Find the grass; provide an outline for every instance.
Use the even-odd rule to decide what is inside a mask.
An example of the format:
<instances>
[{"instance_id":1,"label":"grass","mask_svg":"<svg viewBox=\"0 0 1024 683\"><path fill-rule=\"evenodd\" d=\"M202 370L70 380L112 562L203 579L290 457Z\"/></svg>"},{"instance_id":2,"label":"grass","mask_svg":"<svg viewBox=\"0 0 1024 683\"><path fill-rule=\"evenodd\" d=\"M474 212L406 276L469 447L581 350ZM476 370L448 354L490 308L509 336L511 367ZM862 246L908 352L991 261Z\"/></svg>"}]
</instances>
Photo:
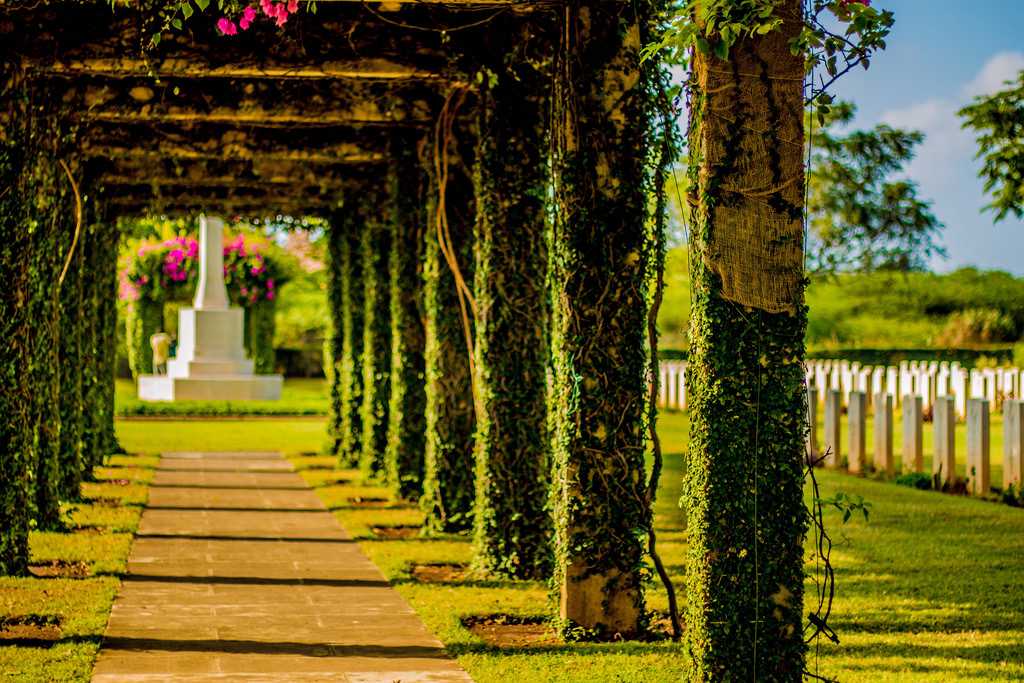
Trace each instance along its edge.
<instances>
[{"instance_id":1,"label":"grass","mask_svg":"<svg viewBox=\"0 0 1024 683\"><path fill-rule=\"evenodd\" d=\"M836 511L825 512L836 546L833 554L838 588L831 624L839 633L841 644L822 643L811 651L811 670L846 681L1024 680L1024 511L994 503L912 489L826 470L818 475L823 497L840 491L862 496L872 504L870 521L855 518L843 526ZM667 641L590 644L549 644L500 650L486 644L462 625L461 617L501 613L544 618L552 612L551 594L546 583L504 581L472 576L449 584L420 584L409 572L414 564L468 563L472 548L468 536L379 540L371 527L418 524L423 517L415 506L395 502L385 509L358 508L349 499L388 497L381 487L337 483L339 478L359 481L355 471L332 471L333 458L313 454L323 442L324 421L291 418L258 420L122 421L117 426L122 443L135 451L259 448L284 450L362 547L478 683L543 680L559 683L659 682L684 678L686 657L682 647ZM135 527L138 508L88 505L72 513L77 522L110 528L107 542L74 538L80 534L33 534L33 558L83 558L101 576L78 580L4 579L1 615L36 613L65 615L65 637L54 648L0 647L0 671L19 680L85 680L118 581L108 573L122 570L129 530ZM685 413L663 415L660 432L668 455L656 512L660 549L679 588L685 578L686 518L679 505L688 429ZM153 458L118 458L101 482L88 485L87 495L141 503ZM661 611L667 606L661 586L651 583L648 594L650 608Z\"/></svg>"},{"instance_id":2,"label":"grass","mask_svg":"<svg viewBox=\"0 0 1024 683\"><path fill-rule=\"evenodd\" d=\"M277 401L197 401L151 402L140 401L137 397L135 381L128 379L116 380L115 409L118 417L151 416L162 417L201 416L205 417L247 415L287 416L298 415L327 415L329 408L328 388L325 380L309 378L289 378L284 381L281 399Z\"/></svg>"},{"instance_id":3,"label":"grass","mask_svg":"<svg viewBox=\"0 0 1024 683\"><path fill-rule=\"evenodd\" d=\"M63 532L32 532L29 537L32 564L69 563L85 576L77 578L0 577L0 621L29 617L61 624L59 638L51 644L28 640L0 641L0 678L21 681L87 681L91 678L92 666L119 582L118 576L124 572L133 534L136 530L156 458L144 456L113 456L106 467L96 468L96 481L83 484L83 501L64 507L64 518L68 529Z\"/></svg>"}]
</instances>

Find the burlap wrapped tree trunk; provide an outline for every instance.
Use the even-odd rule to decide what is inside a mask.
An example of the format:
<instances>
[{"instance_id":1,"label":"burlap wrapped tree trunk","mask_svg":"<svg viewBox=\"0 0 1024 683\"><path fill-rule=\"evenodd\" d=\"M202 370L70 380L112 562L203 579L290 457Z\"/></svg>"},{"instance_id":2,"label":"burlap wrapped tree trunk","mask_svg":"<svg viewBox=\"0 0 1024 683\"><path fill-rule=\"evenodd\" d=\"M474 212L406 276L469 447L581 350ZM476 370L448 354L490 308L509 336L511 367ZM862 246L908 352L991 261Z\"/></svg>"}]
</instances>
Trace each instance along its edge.
<instances>
[{"instance_id":1,"label":"burlap wrapped tree trunk","mask_svg":"<svg viewBox=\"0 0 1024 683\"><path fill-rule=\"evenodd\" d=\"M696 53L693 71L691 123L689 134L692 277L690 384L691 438L685 491L688 519L688 548L686 638L693 665L690 677L694 681L741 680L801 681L805 649L802 626L804 574L802 544L807 518L801 497L805 449L805 396L802 385L806 318L803 297L803 61L790 53L789 42L802 27L800 0L783 0L776 9L783 25L766 35L743 39L733 46L727 60Z\"/></svg>"}]
</instances>

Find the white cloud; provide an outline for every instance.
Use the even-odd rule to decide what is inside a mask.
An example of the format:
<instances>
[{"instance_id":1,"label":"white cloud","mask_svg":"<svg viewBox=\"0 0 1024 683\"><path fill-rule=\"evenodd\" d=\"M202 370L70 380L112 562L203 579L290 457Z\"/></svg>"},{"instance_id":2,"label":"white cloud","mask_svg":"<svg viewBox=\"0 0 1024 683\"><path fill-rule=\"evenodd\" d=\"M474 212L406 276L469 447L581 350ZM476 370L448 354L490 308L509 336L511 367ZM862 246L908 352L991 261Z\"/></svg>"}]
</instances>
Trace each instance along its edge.
<instances>
[{"instance_id":1,"label":"white cloud","mask_svg":"<svg viewBox=\"0 0 1024 683\"><path fill-rule=\"evenodd\" d=\"M1024 70L1024 52L1009 51L996 54L987 61L975 78L964 86L962 92L966 100L978 95L987 95L1002 89L1006 81L1015 80L1020 72Z\"/></svg>"},{"instance_id":2,"label":"white cloud","mask_svg":"<svg viewBox=\"0 0 1024 683\"><path fill-rule=\"evenodd\" d=\"M905 107L884 112L880 121L896 127L919 130L927 137L919 147L916 157L907 167L908 175L919 181L924 191L934 196L949 191L958 191L957 186L964 166L973 167L974 140L970 133L962 129L957 111L976 95L992 93L1002 88L1004 81L1015 78L1024 67L1024 52L1001 52L989 58L972 80L963 85L955 96L944 98L934 98Z\"/></svg>"}]
</instances>

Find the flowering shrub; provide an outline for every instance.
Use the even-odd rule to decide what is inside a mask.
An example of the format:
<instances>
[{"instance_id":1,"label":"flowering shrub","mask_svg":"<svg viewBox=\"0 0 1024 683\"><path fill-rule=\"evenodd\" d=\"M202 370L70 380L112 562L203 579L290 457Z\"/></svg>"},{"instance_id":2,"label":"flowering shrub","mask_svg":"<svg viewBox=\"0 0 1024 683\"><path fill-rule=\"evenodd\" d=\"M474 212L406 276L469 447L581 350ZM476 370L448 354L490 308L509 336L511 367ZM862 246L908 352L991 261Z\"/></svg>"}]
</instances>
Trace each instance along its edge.
<instances>
[{"instance_id":1,"label":"flowering shrub","mask_svg":"<svg viewBox=\"0 0 1024 683\"><path fill-rule=\"evenodd\" d=\"M216 24L218 31L223 35L237 35L239 31L247 31L257 18L258 12L255 6L250 5L243 8L237 16L237 21L227 15L221 17ZM260 0L260 8L265 16L275 21L277 27L283 27L287 22L290 15L296 13L299 8L299 0L289 0L285 2L275 2L271 0Z\"/></svg>"},{"instance_id":2,"label":"flowering shrub","mask_svg":"<svg viewBox=\"0 0 1024 683\"><path fill-rule=\"evenodd\" d=\"M120 285L120 299L128 301L148 300L156 302L187 300L194 292L198 279L198 242L193 237L178 237L163 242L145 244L139 248L137 255L122 273ZM275 300L279 288L285 280L278 264L264 253L264 247L256 242L246 242L244 235L237 235L224 246L224 276L229 298L237 305L250 306L259 302Z\"/></svg>"}]
</instances>

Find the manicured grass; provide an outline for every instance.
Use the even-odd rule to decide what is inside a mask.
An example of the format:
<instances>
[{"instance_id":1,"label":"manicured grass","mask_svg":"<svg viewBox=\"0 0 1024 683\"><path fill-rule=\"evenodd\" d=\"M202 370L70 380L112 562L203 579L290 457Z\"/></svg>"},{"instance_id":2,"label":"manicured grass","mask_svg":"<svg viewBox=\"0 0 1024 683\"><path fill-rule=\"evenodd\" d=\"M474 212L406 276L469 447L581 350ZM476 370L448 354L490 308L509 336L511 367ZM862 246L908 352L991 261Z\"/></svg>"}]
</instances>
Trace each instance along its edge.
<instances>
[{"instance_id":1,"label":"manicured grass","mask_svg":"<svg viewBox=\"0 0 1024 683\"><path fill-rule=\"evenodd\" d=\"M140 416L216 416L247 415L327 415L329 408L328 388L325 379L291 378L285 380L280 401L201 401L145 402L137 399L136 386L134 380L118 379L116 386L116 414L121 417Z\"/></svg>"},{"instance_id":2,"label":"manicured grass","mask_svg":"<svg viewBox=\"0 0 1024 683\"><path fill-rule=\"evenodd\" d=\"M89 681L92 666L119 582L118 575L124 572L133 534L137 526L156 459L144 456L113 456L106 467L96 468L96 481L83 484L83 500L65 507L64 516L68 529L64 532L32 532L30 536L31 562L35 564L72 563L75 571L85 576L74 578L0 578L0 621L34 616L60 621L59 638L52 644L28 640L0 641L0 679L16 681Z\"/></svg>"},{"instance_id":3,"label":"manicured grass","mask_svg":"<svg viewBox=\"0 0 1024 683\"><path fill-rule=\"evenodd\" d=\"M118 420L116 424L117 435L123 447L130 452L158 453L164 451L182 451L197 450L218 451L279 450L290 452L320 452L326 442L326 418L255 418L251 419L230 419L200 420L194 419Z\"/></svg>"}]
</instances>

